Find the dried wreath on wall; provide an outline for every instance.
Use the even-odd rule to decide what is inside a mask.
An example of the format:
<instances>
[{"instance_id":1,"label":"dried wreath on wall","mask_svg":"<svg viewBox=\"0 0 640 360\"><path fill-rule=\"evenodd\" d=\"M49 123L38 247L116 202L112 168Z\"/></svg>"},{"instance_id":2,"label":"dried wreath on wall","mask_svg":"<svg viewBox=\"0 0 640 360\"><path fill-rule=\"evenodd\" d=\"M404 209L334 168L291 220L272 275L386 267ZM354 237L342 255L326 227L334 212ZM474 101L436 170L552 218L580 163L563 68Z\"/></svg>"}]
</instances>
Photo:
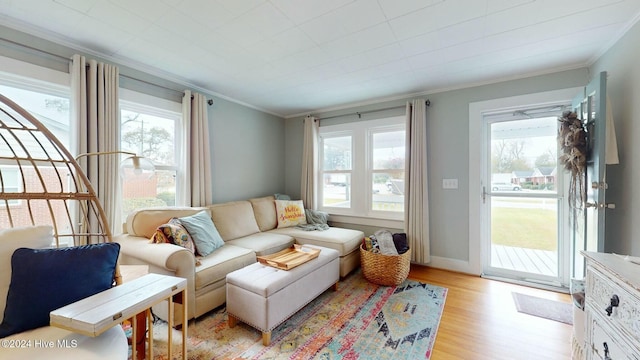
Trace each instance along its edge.
<instances>
[{"instance_id":1,"label":"dried wreath on wall","mask_svg":"<svg viewBox=\"0 0 640 360\"><path fill-rule=\"evenodd\" d=\"M568 200L571 208L576 209L581 209L586 197L585 178L586 174L587 152L587 133L582 121L575 112L565 111L559 119L560 124L558 136L559 144L562 152L559 158L560 162L566 170L570 173L569 196Z\"/></svg>"}]
</instances>

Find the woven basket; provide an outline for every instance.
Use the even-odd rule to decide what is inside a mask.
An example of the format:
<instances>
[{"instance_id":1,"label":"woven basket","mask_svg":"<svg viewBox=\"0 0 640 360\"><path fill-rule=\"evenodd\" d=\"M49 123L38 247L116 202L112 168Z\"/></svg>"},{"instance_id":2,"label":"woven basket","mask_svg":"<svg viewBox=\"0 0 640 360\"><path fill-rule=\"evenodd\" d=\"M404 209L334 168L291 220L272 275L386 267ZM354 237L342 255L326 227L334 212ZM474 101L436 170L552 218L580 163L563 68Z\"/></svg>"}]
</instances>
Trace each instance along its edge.
<instances>
[{"instance_id":1,"label":"woven basket","mask_svg":"<svg viewBox=\"0 0 640 360\"><path fill-rule=\"evenodd\" d=\"M411 248L403 254L397 255L386 255L367 251L361 244L360 249L362 273L367 280L378 285L391 286L399 285L407 278L410 268Z\"/></svg>"}]
</instances>

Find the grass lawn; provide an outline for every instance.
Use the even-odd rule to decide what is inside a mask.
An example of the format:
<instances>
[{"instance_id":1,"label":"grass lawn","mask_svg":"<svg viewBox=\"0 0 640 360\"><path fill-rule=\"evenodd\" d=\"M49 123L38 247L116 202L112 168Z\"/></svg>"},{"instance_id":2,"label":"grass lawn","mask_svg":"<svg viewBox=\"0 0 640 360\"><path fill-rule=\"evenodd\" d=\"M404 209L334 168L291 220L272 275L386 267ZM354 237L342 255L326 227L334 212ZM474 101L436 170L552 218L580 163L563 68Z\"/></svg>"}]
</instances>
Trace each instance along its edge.
<instances>
[{"instance_id":1,"label":"grass lawn","mask_svg":"<svg viewBox=\"0 0 640 360\"><path fill-rule=\"evenodd\" d=\"M553 251L557 250L557 225L556 212L552 210L542 209L499 207L494 207L492 210L492 244Z\"/></svg>"}]
</instances>

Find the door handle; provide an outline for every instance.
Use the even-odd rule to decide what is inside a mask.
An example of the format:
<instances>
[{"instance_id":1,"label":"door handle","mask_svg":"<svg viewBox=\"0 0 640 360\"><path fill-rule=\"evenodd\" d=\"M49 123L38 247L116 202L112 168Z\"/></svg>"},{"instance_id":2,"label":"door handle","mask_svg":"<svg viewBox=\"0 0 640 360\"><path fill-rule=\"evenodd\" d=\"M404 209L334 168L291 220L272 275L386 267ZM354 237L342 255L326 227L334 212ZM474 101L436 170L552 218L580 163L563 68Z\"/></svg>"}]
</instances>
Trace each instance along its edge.
<instances>
[{"instance_id":1,"label":"door handle","mask_svg":"<svg viewBox=\"0 0 640 360\"><path fill-rule=\"evenodd\" d=\"M615 203L595 203L585 202L585 208L591 208L610 209L615 209L616 207Z\"/></svg>"},{"instance_id":2,"label":"door handle","mask_svg":"<svg viewBox=\"0 0 640 360\"><path fill-rule=\"evenodd\" d=\"M608 185L607 183L603 181L604 182L597 182L593 181L591 185L592 189L604 189L604 190L608 189Z\"/></svg>"}]
</instances>

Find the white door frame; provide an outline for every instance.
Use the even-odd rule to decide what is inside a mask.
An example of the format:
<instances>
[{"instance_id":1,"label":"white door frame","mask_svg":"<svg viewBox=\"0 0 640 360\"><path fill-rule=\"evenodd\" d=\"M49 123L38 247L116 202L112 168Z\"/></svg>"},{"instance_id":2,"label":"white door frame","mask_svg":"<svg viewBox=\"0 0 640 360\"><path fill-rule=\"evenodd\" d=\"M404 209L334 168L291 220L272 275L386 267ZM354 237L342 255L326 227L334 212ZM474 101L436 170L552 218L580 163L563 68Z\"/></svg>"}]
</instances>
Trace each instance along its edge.
<instances>
[{"instance_id":1,"label":"white door frame","mask_svg":"<svg viewBox=\"0 0 640 360\"><path fill-rule=\"evenodd\" d=\"M556 103L562 101L571 102L575 95L582 87L550 91L471 103L469 105L469 270L474 274L481 275L483 271L481 259L486 258L486 254L489 249L482 245L482 222L481 213L483 191L481 161L483 141L482 131L483 127L483 113L489 111L497 109L525 107L534 104Z\"/></svg>"}]
</instances>

